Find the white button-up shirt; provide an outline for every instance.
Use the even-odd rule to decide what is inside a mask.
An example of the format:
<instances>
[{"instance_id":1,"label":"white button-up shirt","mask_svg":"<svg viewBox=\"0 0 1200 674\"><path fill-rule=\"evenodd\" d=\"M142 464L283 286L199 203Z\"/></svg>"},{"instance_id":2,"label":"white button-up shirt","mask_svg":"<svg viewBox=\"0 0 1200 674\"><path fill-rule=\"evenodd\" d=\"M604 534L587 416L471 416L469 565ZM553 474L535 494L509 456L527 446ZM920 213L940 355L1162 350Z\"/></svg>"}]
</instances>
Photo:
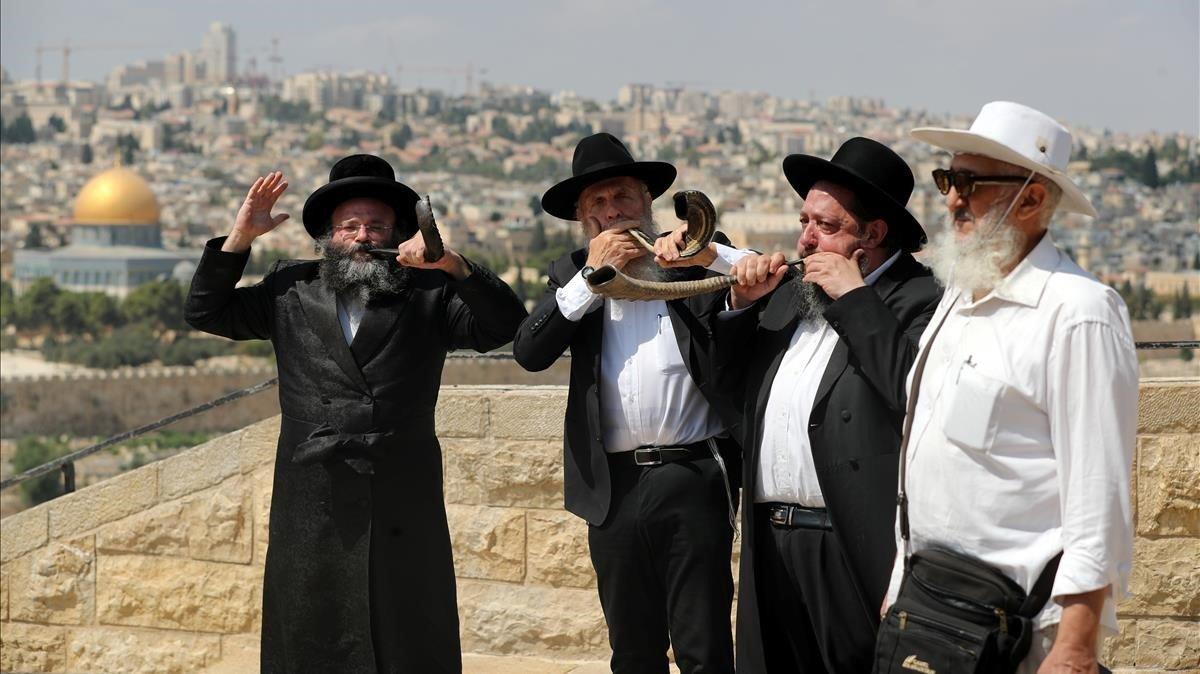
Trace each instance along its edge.
<instances>
[{"instance_id":1,"label":"white button-up shirt","mask_svg":"<svg viewBox=\"0 0 1200 674\"><path fill-rule=\"evenodd\" d=\"M1051 594L1054 598L1112 587L1102 615L1102 625L1116 630L1115 601L1125 592L1132 563L1131 468L1137 421L1138 367L1127 310L1117 293L1085 272L1055 247L1048 232L1030 253L993 291L978 301L956 288L947 291L920 343L930 350L913 415L907 481L912 551L935 545L966 553L995 566L1028 591L1052 556L1064 551ZM1034 620L1038 629L1059 621L1062 607L1052 600ZM903 569L903 546L897 537L898 556L888 594L889 603L895 599ZM926 342L944 314L946 318L931 347Z\"/></svg>"},{"instance_id":2,"label":"white button-up shirt","mask_svg":"<svg viewBox=\"0 0 1200 674\"><path fill-rule=\"evenodd\" d=\"M607 300L592 292L579 272L555 294L559 310L568 320L579 321L587 312L603 307L604 315L599 389L604 448L611 453L628 451L644 446L676 446L704 440L724 432L724 426L692 380L680 351L666 302ZM717 258L707 269L727 274L733 263L749 252L717 244Z\"/></svg>"},{"instance_id":3,"label":"white button-up shirt","mask_svg":"<svg viewBox=\"0 0 1200 674\"><path fill-rule=\"evenodd\" d=\"M823 317L799 322L772 382L763 420L763 431L754 496L756 503L780 502L813 507L825 507L825 502L819 485L809 437L808 425L817 390L839 337ZM900 257L898 251L864 279L865 285L871 285Z\"/></svg>"}]
</instances>

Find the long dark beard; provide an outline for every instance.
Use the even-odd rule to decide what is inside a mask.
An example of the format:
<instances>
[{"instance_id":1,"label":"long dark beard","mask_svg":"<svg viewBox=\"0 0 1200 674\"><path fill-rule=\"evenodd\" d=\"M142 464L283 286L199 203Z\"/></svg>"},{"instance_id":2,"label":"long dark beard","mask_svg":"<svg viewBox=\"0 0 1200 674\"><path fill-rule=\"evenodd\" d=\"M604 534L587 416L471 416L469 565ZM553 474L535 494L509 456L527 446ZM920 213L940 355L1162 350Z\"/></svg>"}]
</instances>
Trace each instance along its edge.
<instances>
[{"instance_id":1,"label":"long dark beard","mask_svg":"<svg viewBox=\"0 0 1200 674\"><path fill-rule=\"evenodd\" d=\"M372 246L365 244L351 244L345 247L334 246L329 235L316 240L317 253L321 254L320 273L323 280L336 294L356 295L366 303L397 295L407 287L411 278L411 269L396 264L394 260L377 258L357 259L354 253L370 250Z\"/></svg>"}]
</instances>

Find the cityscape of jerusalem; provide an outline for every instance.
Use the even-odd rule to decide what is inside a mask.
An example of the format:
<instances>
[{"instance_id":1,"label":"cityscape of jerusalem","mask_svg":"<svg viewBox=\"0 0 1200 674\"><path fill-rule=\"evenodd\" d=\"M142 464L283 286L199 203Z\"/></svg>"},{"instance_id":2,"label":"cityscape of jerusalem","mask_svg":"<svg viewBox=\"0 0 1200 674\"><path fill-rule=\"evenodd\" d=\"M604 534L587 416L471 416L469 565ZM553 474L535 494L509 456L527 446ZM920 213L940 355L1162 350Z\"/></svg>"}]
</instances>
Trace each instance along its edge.
<instances>
[{"instance_id":1,"label":"cityscape of jerusalem","mask_svg":"<svg viewBox=\"0 0 1200 674\"><path fill-rule=\"evenodd\" d=\"M969 127L976 110L934 111L896 105L872 95L794 98L763 91L712 88L693 81L630 81L603 99L499 78L482 62L394 62L360 70L290 68L274 37L247 56L245 31L215 21L174 51L114 67L101 82L72 78L72 67L94 55L65 41L37 46L35 77L15 77L0 63L0 372L3 381L0 468L4 480L66 454L276 376L270 342L234 342L193 331L184 321L184 300L207 240L227 234L254 179L281 170L290 184L275 208L292 218L254 243L241 285L255 284L277 259L315 259L318 254L299 217L307 196L327 182L334 161L356 152L377 155L395 167L397 178L430 199L444 244L497 273L531 311L546 291L549 262L588 243L581 225L543 212L540 196L572 171L572 154L582 137L602 132L620 137L635 157L672 163L679 176L655 204L656 224L664 232L679 226L669 202L673 190L700 190L715 204L719 228L736 247L793 255L802 201L780 169L785 155L831 156L847 139L863 135L890 147L911 166L917 184L907 207L933 239L947 224L945 201L929 175L949 165L948 154L910 137L913 127ZM270 390L118 443L0 494L5 536L0 671L257 672L260 590L278 403ZM1054 240L1079 266L1118 291L1129 309L1135 341L1185 345L1138 351L1142 388L1135 501L1139 563L1157 568L1133 577L1140 595L1117 607L1123 630L1103 647L1116 672L1191 671L1200 666L1200 447L1195 405L1200 309L1200 137L1195 132L1113 131L1059 118L1075 139L1067 172L1095 207L1099 217L1060 213L1049 227ZM468 672L599 673L608 648L582 525L561 510L561 414L569 363L538 373L521 372L504 346L496 357L447 361L438 411ZM486 464L515 483L509 488L479 467Z\"/></svg>"}]
</instances>

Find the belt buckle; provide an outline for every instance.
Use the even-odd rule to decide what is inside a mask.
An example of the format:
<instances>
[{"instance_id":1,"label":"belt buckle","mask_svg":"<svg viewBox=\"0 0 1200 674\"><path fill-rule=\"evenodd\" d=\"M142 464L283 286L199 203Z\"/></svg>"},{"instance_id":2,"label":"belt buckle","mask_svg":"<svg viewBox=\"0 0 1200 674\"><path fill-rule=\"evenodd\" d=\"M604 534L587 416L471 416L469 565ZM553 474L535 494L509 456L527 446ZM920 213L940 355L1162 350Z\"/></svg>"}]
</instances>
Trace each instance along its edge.
<instances>
[{"instance_id":1,"label":"belt buckle","mask_svg":"<svg viewBox=\"0 0 1200 674\"><path fill-rule=\"evenodd\" d=\"M774 524L785 526L790 526L790 514L791 508L787 506L778 506L771 509L770 517L770 521Z\"/></svg>"},{"instance_id":2,"label":"belt buckle","mask_svg":"<svg viewBox=\"0 0 1200 674\"><path fill-rule=\"evenodd\" d=\"M657 448L639 448L634 450L633 456L635 465L640 466L657 466L662 464L661 454Z\"/></svg>"}]
</instances>

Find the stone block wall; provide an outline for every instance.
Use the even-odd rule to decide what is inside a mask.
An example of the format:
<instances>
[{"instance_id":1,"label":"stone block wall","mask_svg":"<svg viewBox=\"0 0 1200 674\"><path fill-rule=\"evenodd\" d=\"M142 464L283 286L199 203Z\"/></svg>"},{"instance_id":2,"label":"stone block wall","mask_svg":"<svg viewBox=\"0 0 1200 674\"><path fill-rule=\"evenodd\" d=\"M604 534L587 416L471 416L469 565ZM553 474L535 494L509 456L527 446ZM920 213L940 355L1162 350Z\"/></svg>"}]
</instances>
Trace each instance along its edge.
<instances>
[{"instance_id":1,"label":"stone block wall","mask_svg":"<svg viewBox=\"0 0 1200 674\"><path fill-rule=\"evenodd\" d=\"M261 585L271 487L271 470L278 417L253 424L193 449L0 521L0 670L27 672L217 672L236 656L253 663L260 626ZM560 387L443 387L437 421L444 452L445 490L455 554L463 645L465 652L572 660L606 661L608 648L586 544L586 525L562 510L561 429L566 390ZM1120 672L1200 671L1200 405L1200 380L1144 380L1133 494L1138 537L1131 596L1120 604L1122 633L1105 645L1106 661Z\"/></svg>"}]
</instances>

